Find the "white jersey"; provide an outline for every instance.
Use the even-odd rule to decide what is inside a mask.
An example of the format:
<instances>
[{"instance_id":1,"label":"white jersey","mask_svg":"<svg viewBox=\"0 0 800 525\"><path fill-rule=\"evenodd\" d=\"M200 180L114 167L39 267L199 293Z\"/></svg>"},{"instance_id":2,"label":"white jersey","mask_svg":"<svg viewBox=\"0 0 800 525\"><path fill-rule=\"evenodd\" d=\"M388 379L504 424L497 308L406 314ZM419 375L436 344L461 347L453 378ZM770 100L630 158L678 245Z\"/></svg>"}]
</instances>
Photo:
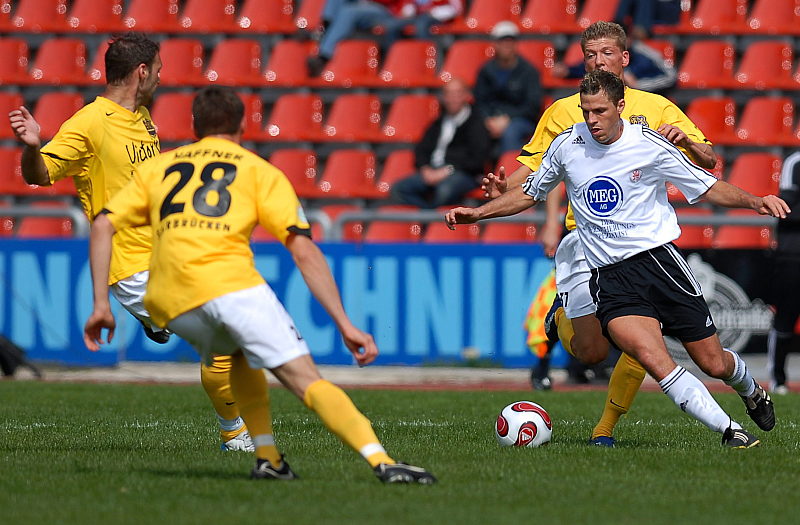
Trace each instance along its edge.
<instances>
[{"instance_id":1,"label":"white jersey","mask_svg":"<svg viewBox=\"0 0 800 525\"><path fill-rule=\"evenodd\" d=\"M585 123L575 124L556 137L545 153L539 170L527 178L523 186L524 192L538 201L544 201L548 193L563 179L573 207L579 234L590 267L597 268L618 262L636 254L672 241L681 236L676 214L668 201L665 183L669 181L679 188L690 203L696 202L717 180L713 175L692 163L683 153L658 133L646 127L621 120L624 128L620 138L611 144L601 144L593 138Z\"/></svg>"}]
</instances>

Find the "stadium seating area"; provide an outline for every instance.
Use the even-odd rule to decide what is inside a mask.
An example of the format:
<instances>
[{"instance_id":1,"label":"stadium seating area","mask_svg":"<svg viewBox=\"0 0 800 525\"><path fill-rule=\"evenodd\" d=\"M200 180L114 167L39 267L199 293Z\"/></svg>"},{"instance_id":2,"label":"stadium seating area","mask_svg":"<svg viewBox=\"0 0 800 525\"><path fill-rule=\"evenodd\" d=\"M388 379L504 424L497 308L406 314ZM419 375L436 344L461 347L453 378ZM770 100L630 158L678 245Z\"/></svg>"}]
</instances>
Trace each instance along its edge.
<instances>
[{"instance_id":1,"label":"stadium seating area","mask_svg":"<svg viewBox=\"0 0 800 525\"><path fill-rule=\"evenodd\" d=\"M470 0L458 20L438 28L431 39L407 38L396 43L384 58L369 33L343 42L319 78L309 78L304 63L317 46L313 38L325 0L0 0L0 114L24 103L41 123L43 136L50 139L64 119L103 91L103 57L109 33L131 30L150 32L161 43L162 77L152 110L164 150L192 140L190 111L193 88L211 83L236 86L247 104L246 144L287 172L308 209L321 210L333 218L344 211L384 208L390 185L413 169L413 145L440 110L436 95L443 81L456 76L472 83L481 64L494 53L487 32L500 20L514 20L521 29L520 52L540 70L546 103L574 92L575 82L555 78L551 72L556 61L580 59L579 32L593 21L613 18L616 0ZM705 132L722 158L716 174L755 192L776 192L781 160L800 143L800 121L794 109L800 98L800 0L682 0L682 19L676 27L657 26L652 42L678 70L678 85L669 95ZM74 188L67 182L45 189L26 186L18 173L20 148L6 124L0 130L0 236L70 236L73 230L59 218L2 218L2 206L74 205ZM522 242L536 238L532 225L490 224L441 235L440 226L413 219L414 209L403 208L411 217L407 223L385 222L345 225L344 239L369 241L450 242ZM735 226L715 228L697 226L686 233L685 247L769 247L770 228ZM516 166L513 153L497 160L510 171ZM695 208L694 214L725 213L711 208ZM676 207L683 204L675 188L669 195Z\"/></svg>"}]
</instances>

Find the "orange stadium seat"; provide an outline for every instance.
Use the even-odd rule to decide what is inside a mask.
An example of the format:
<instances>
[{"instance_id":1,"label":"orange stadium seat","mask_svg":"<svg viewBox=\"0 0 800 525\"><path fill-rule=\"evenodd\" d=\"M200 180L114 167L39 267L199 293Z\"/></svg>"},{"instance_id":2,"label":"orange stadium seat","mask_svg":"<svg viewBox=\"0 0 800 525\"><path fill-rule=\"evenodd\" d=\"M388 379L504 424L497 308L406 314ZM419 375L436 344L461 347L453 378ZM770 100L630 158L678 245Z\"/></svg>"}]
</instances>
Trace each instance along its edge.
<instances>
[{"instance_id":1,"label":"orange stadium seat","mask_svg":"<svg viewBox=\"0 0 800 525\"><path fill-rule=\"evenodd\" d=\"M178 16L179 0L129 0L128 9L123 19L124 26L130 30L159 33L172 33L179 32L181 28Z\"/></svg>"},{"instance_id":2,"label":"orange stadium seat","mask_svg":"<svg viewBox=\"0 0 800 525\"><path fill-rule=\"evenodd\" d=\"M792 145L793 140L792 135L794 116L794 105L792 99L788 97L775 97L764 96L751 98L745 106L737 125L736 135L740 144L765 145Z\"/></svg>"},{"instance_id":3,"label":"orange stadium seat","mask_svg":"<svg viewBox=\"0 0 800 525\"><path fill-rule=\"evenodd\" d=\"M770 89L800 89L800 84L794 79L792 70L794 55L792 45L778 40L753 42L747 47L734 77L740 87L759 90Z\"/></svg>"},{"instance_id":4,"label":"orange stadium seat","mask_svg":"<svg viewBox=\"0 0 800 525\"><path fill-rule=\"evenodd\" d=\"M409 39L399 41L391 46L382 69L378 76L377 86L405 88L436 87L441 86L441 81L436 73L438 53L434 41Z\"/></svg>"},{"instance_id":5,"label":"orange stadium seat","mask_svg":"<svg viewBox=\"0 0 800 525\"><path fill-rule=\"evenodd\" d=\"M109 46L109 42L107 40L103 40L97 50L95 51L93 60L87 71L87 78L89 83L102 85L106 83L105 72L105 54Z\"/></svg>"},{"instance_id":6,"label":"orange stadium seat","mask_svg":"<svg viewBox=\"0 0 800 525\"><path fill-rule=\"evenodd\" d=\"M245 0L240 7L237 19L237 30L241 32L258 33L282 33L286 34L293 33L296 29L294 18L294 5L292 0Z\"/></svg>"},{"instance_id":7,"label":"orange stadium seat","mask_svg":"<svg viewBox=\"0 0 800 525\"><path fill-rule=\"evenodd\" d=\"M323 130L323 139L329 141L345 142L360 141L370 142L380 140L381 136L381 104L377 95L369 94L346 94L337 97L330 109Z\"/></svg>"},{"instance_id":8,"label":"orange stadium seat","mask_svg":"<svg viewBox=\"0 0 800 525\"><path fill-rule=\"evenodd\" d=\"M43 139L48 140L54 136L62 124L77 111L84 106L84 99L81 94L58 91L53 91L44 94L39 98L34 109L34 116L41 128L41 135Z\"/></svg>"},{"instance_id":9,"label":"orange stadium seat","mask_svg":"<svg viewBox=\"0 0 800 525\"><path fill-rule=\"evenodd\" d=\"M327 63L319 77L311 80L311 84L323 87L366 87L375 85L378 81L377 72L379 53L377 45L373 41L361 40L345 40L338 45L331 60ZM305 62L301 65L305 68Z\"/></svg>"},{"instance_id":10,"label":"orange stadium seat","mask_svg":"<svg viewBox=\"0 0 800 525\"><path fill-rule=\"evenodd\" d=\"M441 80L446 82L454 78L460 78L470 86L474 85L476 81L478 72L482 65L488 60L494 56L494 49L491 42L486 40L457 40L450 48L445 58L440 75Z\"/></svg>"},{"instance_id":11,"label":"orange stadium seat","mask_svg":"<svg viewBox=\"0 0 800 525\"><path fill-rule=\"evenodd\" d=\"M709 225L695 225L681 224L682 217L689 216L709 216L714 215L712 211L708 209L696 207L685 207L677 210L678 218L681 230L681 235L674 243L683 250L691 250L708 249L712 247L712 241L714 233L713 227Z\"/></svg>"},{"instance_id":12,"label":"orange stadium seat","mask_svg":"<svg viewBox=\"0 0 800 525\"><path fill-rule=\"evenodd\" d=\"M800 35L800 0L756 0L747 21L748 32L752 33Z\"/></svg>"},{"instance_id":13,"label":"orange stadium seat","mask_svg":"<svg viewBox=\"0 0 800 525\"><path fill-rule=\"evenodd\" d=\"M0 85L17 85L30 83L30 79L28 71L29 59L29 49L26 41L22 39L12 38L0 38Z\"/></svg>"},{"instance_id":14,"label":"orange stadium seat","mask_svg":"<svg viewBox=\"0 0 800 525\"><path fill-rule=\"evenodd\" d=\"M427 243L475 243L480 241L480 226L477 224L461 225L457 226L455 230L450 230L442 220L437 222L429 223L423 235L423 241Z\"/></svg>"},{"instance_id":15,"label":"orange stadium seat","mask_svg":"<svg viewBox=\"0 0 800 525\"><path fill-rule=\"evenodd\" d=\"M617 10L618 0L584 0L583 6L577 19L578 26L583 30L593 23L599 21L609 21L613 20Z\"/></svg>"},{"instance_id":16,"label":"orange stadium seat","mask_svg":"<svg viewBox=\"0 0 800 525\"><path fill-rule=\"evenodd\" d=\"M112 33L121 31L125 28L122 17L123 5L123 0L74 0L67 19L68 24L72 30L82 33Z\"/></svg>"},{"instance_id":17,"label":"orange stadium seat","mask_svg":"<svg viewBox=\"0 0 800 525\"><path fill-rule=\"evenodd\" d=\"M10 32L13 28L11 21L11 16L12 6L10 0L0 0L0 33L5 33Z\"/></svg>"},{"instance_id":18,"label":"orange stadium seat","mask_svg":"<svg viewBox=\"0 0 800 525\"><path fill-rule=\"evenodd\" d=\"M381 140L392 142L418 142L422 137L426 129L439 115L439 101L434 95L425 95L407 94L397 96L394 100L385 120Z\"/></svg>"},{"instance_id":19,"label":"orange stadium seat","mask_svg":"<svg viewBox=\"0 0 800 525\"><path fill-rule=\"evenodd\" d=\"M53 38L45 41L39 49L29 75L33 81L40 84L59 85L71 84L80 85L88 83L89 78L85 70L87 54L86 46L83 40L78 38Z\"/></svg>"},{"instance_id":20,"label":"orange stadium seat","mask_svg":"<svg viewBox=\"0 0 800 525\"><path fill-rule=\"evenodd\" d=\"M68 218L38 217L25 217L19 219L15 235L21 238L64 238L72 236L72 221Z\"/></svg>"},{"instance_id":21,"label":"orange stadium seat","mask_svg":"<svg viewBox=\"0 0 800 525\"><path fill-rule=\"evenodd\" d=\"M163 65L160 76L160 83L165 86L195 86L207 84L208 82L204 75L203 47L200 40L191 38L171 38L160 42L160 55Z\"/></svg>"},{"instance_id":22,"label":"orange stadium seat","mask_svg":"<svg viewBox=\"0 0 800 525\"><path fill-rule=\"evenodd\" d=\"M366 227L366 233L363 240L370 243L419 243L422 235L422 227L420 223L413 221L378 221L371 221ZM412 207L398 206L387 206L381 208L380 212L399 212L406 211L410 212L416 209Z\"/></svg>"},{"instance_id":23,"label":"orange stadium seat","mask_svg":"<svg viewBox=\"0 0 800 525\"><path fill-rule=\"evenodd\" d=\"M441 27L440 31L444 33L489 33L498 22L508 20L519 24L522 0L473 0L466 14L463 18Z\"/></svg>"},{"instance_id":24,"label":"orange stadium seat","mask_svg":"<svg viewBox=\"0 0 800 525\"><path fill-rule=\"evenodd\" d=\"M17 109L24 104L24 99L19 93L11 92L6 92L0 91L0 115L6 117L10 111ZM0 140L7 139L13 139L15 136L10 126L6 121L0 127Z\"/></svg>"},{"instance_id":25,"label":"orange stadium seat","mask_svg":"<svg viewBox=\"0 0 800 525\"><path fill-rule=\"evenodd\" d=\"M547 34L558 33L579 33L581 29L577 22L577 0L528 0L521 16L521 30L526 32Z\"/></svg>"},{"instance_id":26,"label":"orange stadium seat","mask_svg":"<svg viewBox=\"0 0 800 525\"><path fill-rule=\"evenodd\" d=\"M316 45L312 42L302 42L291 40L282 40L274 46L264 73L265 80L268 85L284 87L308 86L311 81L308 75L306 60L315 50Z\"/></svg>"},{"instance_id":27,"label":"orange stadium seat","mask_svg":"<svg viewBox=\"0 0 800 525\"><path fill-rule=\"evenodd\" d=\"M239 97L243 100L245 111L245 121L244 132L242 138L247 141L260 141L266 138L264 133L263 126L264 115L263 114L263 101L258 93L239 93Z\"/></svg>"},{"instance_id":28,"label":"orange stadium seat","mask_svg":"<svg viewBox=\"0 0 800 525\"><path fill-rule=\"evenodd\" d=\"M236 17L236 0L186 0L184 7L179 20L182 31L197 33L230 33L237 30Z\"/></svg>"},{"instance_id":29,"label":"orange stadium seat","mask_svg":"<svg viewBox=\"0 0 800 525\"><path fill-rule=\"evenodd\" d=\"M736 136L736 106L732 97L697 97L690 102L686 110L686 115L693 121L709 140L716 144L733 144L738 143Z\"/></svg>"},{"instance_id":30,"label":"orange stadium seat","mask_svg":"<svg viewBox=\"0 0 800 525\"><path fill-rule=\"evenodd\" d=\"M343 224L341 235L341 240L348 242L362 242L364 235L364 226L362 222L358 221L348 222ZM362 210L362 207L351 204L331 204L320 207L320 210L330 218L333 223L342 213L349 212L357 212ZM325 240L321 231L318 232L313 228L318 225L312 224L312 234L315 239L320 238Z\"/></svg>"},{"instance_id":31,"label":"orange stadium seat","mask_svg":"<svg viewBox=\"0 0 800 525\"><path fill-rule=\"evenodd\" d=\"M158 130L159 139L163 141L186 141L195 139L193 130L191 106L194 96L190 93L163 93L156 96L152 109L153 120Z\"/></svg>"},{"instance_id":32,"label":"orange stadium seat","mask_svg":"<svg viewBox=\"0 0 800 525\"><path fill-rule=\"evenodd\" d=\"M379 191L386 196L388 196L392 185L399 180L405 178L416 171L414 150L408 149L406 150L396 150L392 152L386 157L377 186Z\"/></svg>"},{"instance_id":33,"label":"orange stadium seat","mask_svg":"<svg viewBox=\"0 0 800 525\"><path fill-rule=\"evenodd\" d=\"M312 31L321 26L322 19L321 21L322 11L326 0L301 0L299 8L295 20L295 24L297 28L309 31Z\"/></svg>"},{"instance_id":34,"label":"orange stadium seat","mask_svg":"<svg viewBox=\"0 0 800 525\"><path fill-rule=\"evenodd\" d=\"M10 237L14 235L15 219L11 217L0 217L0 237L5 238ZM0 206L0 214L2 211L2 206Z\"/></svg>"},{"instance_id":35,"label":"orange stadium seat","mask_svg":"<svg viewBox=\"0 0 800 525\"><path fill-rule=\"evenodd\" d=\"M735 56L735 51L733 45L721 40L703 40L690 43L678 72L678 85L683 88L706 89L720 88L722 89L735 87L733 72Z\"/></svg>"},{"instance_id":36,"label":"orange stadium seat","mask_svg":"<svg viewBox=\"0 0 800 525\"><path fill-rule=\"evenodd\" d=\"M302 141L316 141L321 140L323 133L322 123L323 119L323 104L321 98L315 94L299 94L291 93L280 96L274 105L269 119L265 128L268 136L273 140Z\"/></svg>"},{"instance_id":37,"label":"orange stadium seat","mask_svg":"<svg viewBox=\"0 0 800 525\"><path fill-rule=\"evenodd\" d=\"M36 195L34 196L46 197L62 195L75 195L75 188L72 181L62 181L50 186L46 186L28 185L24 180L21 173L21 160L22 148L4 148L0 147L0 194L8 195L25 196Z\"/></svg>"},{"instance_id":38,"label":"orange stadium seat","mask_svg":"<svg viewBox=\"0 0 800 525\"><path fill-rule=\"evenodd\" d=\"M38 33L46 32L65 32L69 30L67 22L67 0L19 0L11 22L15 31Z\"/></svg>"},{"instance_id":39,"label":"orange stadium seat","mask_svg":"<svg viewBox=\"0 0 800 525\"><path fill-rule=\"evenodd\" d=\"M552 72L554 66L557 61L556 51L551 42L544 40L521 40L518 44L518 50L519 54L531 63L539 71L541 84L546 88L569 87L577 86L579 83L579 79L564 79L555 77ZM570 47L568 53L571 58L574 53L573 49L577 49L580 54L580 60L582 60L582 52L578 43L573 43Z\"/></svg>"},{"instance_id":40,"label":"orange stadium seat","mask_svg":"<svg viewBox=\"0 0 800 525\"><path fill-rule=\"evenodd\" d=\"M363 198L370 199L383 197L376 187L375 181L376 177L375 160L374 154L370 151L350 149L335 150L328 158L323 173L322 177L317 186L318 192L318 197L343 198Z\"/></svg>"},{"instance_id":41,"label":"orange stadium seat","mask_svg":"<svg viewBox=\"0 0 800 525\"><path fill-rule=\"evenodd\" d=\"M671 67L675 67L676 56L674 44L668 40L658 39L649 39L645 41L648 46L660 52L664 60L666 66Z\"/></svg>"},{"instance_id":42,"label":"orange stadium seat","mask_svg":"<svg viewBox=\"0 0 800 525\"><path fill-rule=\"evenodd\" d=\"M269 161L283 172L290 181L299 197L312 197L316 195L317 159L314 151L308 149L290 148L277 150L271 154Z\"/></svg>"},{"instance_id":43,"label":"orange stadium seat","mask_svg":"<svg viewBox=\"0 0 800 525\"><path fill-rule=\"evenodd\" d=\"M527 244L535 241L537 230L536 226L532 224L490 221L484 224L480 242L491 244L512 243L523 243Z\"/></svg>"},{"instance_id":44,"label":"orange stadium seat","mask_svg":"<svg viewBox=\"0 0 800 525\"><path fill-rule=\"evenodd\" d=\"M727 182L737 186L755 195L760 196L778 193L781 167L781 158L770 153L754 152L752 153L743 153L737 157L727 178Z\"/></svg>"},{"instance_id":45,"label":"orange stadium seat","mask_svg":"<svg viewBox=\"0 0 800 525\"><path fill-rule=\"evenodd\" d=\"M500 168L500 167L504 167L504 171L506 175L510 175L512 173L521 166L520 162L516 160L516 157L519 156L519 151L515 150L503 153L497 163L494 173L498 173Z\"/></svg>"},{"instance_id":46,"label":"orange stadium seat","mask_svg":"<svg viewBox=\"0 0 800 525\"><path fill-rule=\"evenodd\" d=\"M689 25L680 25L675 28L676 32L687 33L697 33L717 35L730 33L737 34L747 32L747 17L748 0L697 0L697 5L689 19Z\"/></svg>"},{"instance_id":47,"label":"orange stadium seat","mask_svg":"<svg viewBox=\"0 0 800 525\"><path fill-rule=\"evenodd\" d=\"M717 249L768 249L772 247L772 231L770 227L762 226L722 225L718 228L712 240L712 248ZM733 210L726 213L729 216L751 216L756 217L760 216L754 211L746 210Z\"/></svg>"},{"instance_id":48,"label":"orange stadium seat","mask_svg":"<svg viewBox=\"0 0 800 525\"><path fill-rule=\"evenodd\" d=\"M222 41L215 47L205 74L209 82L225 85L257 87L263 85L265 81L261 74L262 62L262 49L258 41L247 39L227 39Z\"/></svg>"}]
</instances>

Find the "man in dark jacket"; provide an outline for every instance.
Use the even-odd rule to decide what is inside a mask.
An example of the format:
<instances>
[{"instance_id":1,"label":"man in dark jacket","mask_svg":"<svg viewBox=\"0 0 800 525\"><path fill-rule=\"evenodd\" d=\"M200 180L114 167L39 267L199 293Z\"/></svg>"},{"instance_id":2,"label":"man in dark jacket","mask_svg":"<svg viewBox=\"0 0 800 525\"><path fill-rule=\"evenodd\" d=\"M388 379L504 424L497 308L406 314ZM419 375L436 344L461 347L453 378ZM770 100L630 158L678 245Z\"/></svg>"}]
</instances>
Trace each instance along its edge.
<instances>
[{"instance_id":1,"label":"man in dark jacket","mask_svg":"<svg viewBox=\"0 0 800 525\"><path fill-rule=\"evenodd\" d=\"M392 186L391 195L394 201L425 208L434 208L445 205L461 203L465 194L476 188L490 158L491 143L481 115L473 109L469 102L471 94L466 84L457 78L444 85L442 97L443 114L429 126L422 139L415 148L415 164L417 172L397 182Z\"/></svg>"},{"instance_id":2,"label":"man in dark jacket","mask_svg":"<svg viewBox=\"0 0 800 525\"><path fill-rule=\"evenodd\" d=\"M528 142L534 131L540 112L542 93L538 71L527 61L518 54L516 49L519 30L514 22L502 21L495 25L491 32L494 42L495 56L484 64L479 72L475 89L476 107L484 117L484 122L493 139L497 139L496 157L507 151L517 151Z\"/></svg>"}]
</instances>

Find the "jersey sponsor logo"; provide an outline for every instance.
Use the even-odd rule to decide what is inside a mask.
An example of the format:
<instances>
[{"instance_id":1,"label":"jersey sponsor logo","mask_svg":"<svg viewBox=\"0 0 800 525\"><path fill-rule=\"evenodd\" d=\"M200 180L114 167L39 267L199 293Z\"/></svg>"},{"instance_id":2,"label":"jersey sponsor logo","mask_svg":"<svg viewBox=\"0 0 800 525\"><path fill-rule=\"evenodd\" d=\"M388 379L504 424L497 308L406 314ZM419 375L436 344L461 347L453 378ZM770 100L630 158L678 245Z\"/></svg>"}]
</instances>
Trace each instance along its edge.
<instances>
[{"instance_id":1,"label":"jersey sponsor logo","mask_svg":"<svg viewBox=\"0 0 800 525\"><path fill-rule=\"evenodd\" d=\"M585 190L584 195L585 202L588 208L594 215L602 217L610 216L618 211L622 204L623 200L623 193L621 188L617 182L609 177L599 176L592 180Z\"/></svg>"},{"instance_id":2,"label":"jersey sponsor logo","mask_svg":"<svg viewBox=\"0 0 800 525\"><path fill-rule=\"evenodd\" d=\"M649 127L646 117L643 115L631 115L629 118L629 122L632 124L637 124L641 125L645 127Z\"/></svg>"},{"instance_id":3,"label":"jersey sponsor logo","mask_svg":"<svg viewBox=\"0 0 800 525\"><path fill-rule=\"evenodd\" d=\"M631 181L635 183L639 181L641 177L641 170L637 169L636 169L634 170L633 170L630 177Z\"/></svg>"},{"instance_id":4,"label":"jersey sponsor logo","mask_svg":"<svg viewBox=\"0 0 800 525\"><path fill-rule=\"evenodd\" d=\"M583 138L579 134L572 142L572 144L576 144L581 145L585 144L585 142Z\"/></svg>"}]
</instances>

